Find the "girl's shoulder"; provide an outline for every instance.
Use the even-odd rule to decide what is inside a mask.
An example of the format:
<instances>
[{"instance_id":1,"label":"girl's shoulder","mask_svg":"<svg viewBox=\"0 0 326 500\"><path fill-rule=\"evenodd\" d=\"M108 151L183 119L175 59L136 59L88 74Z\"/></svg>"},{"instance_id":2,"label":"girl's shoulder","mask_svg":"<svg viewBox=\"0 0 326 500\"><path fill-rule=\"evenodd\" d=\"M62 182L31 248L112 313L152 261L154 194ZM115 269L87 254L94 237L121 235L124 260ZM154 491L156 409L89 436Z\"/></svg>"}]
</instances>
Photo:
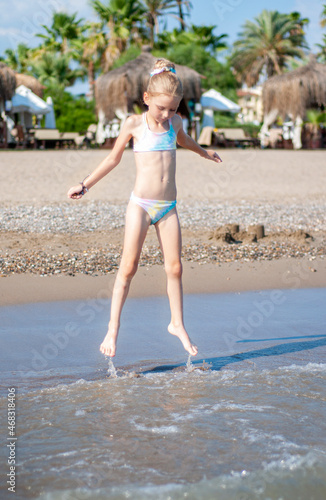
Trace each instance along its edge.
<instances>
[{"instance_id":1,"label":"girl's shoulder","mask_svg":"<svg viewBox=\"0 0 326 500\"><path fill-rule=\"evenodd\" d=\"M182 117L177 114L175 114L172 118L172 125L176 133L178 133L180 129L181 129L183 124L182 123Z\"/></svg>"},{"instance_id":2,"label":"girl's shoulder","mask_svg":"<svg viewBox=\"0 0 326 500\"><path fill-rule=\"evenodd\" d=\"M143 124L143 114L133 114L135 115L131 115L127 118L125 123L128 124L129 127L138 127L142 122Z\"/></svg>"},{"instance_id":3,"label":"girl's shoulder","mask_svg":"<svg viewBox=\"0 0 326 500\"><path fill-rule=\"evenodd\" d=\"M137 130L143 123L143 115L135 114L130 116L125 120L124 127L125 131L133 136L135 135L135 130L137 135Z\"/></svg>"}]
</instances>

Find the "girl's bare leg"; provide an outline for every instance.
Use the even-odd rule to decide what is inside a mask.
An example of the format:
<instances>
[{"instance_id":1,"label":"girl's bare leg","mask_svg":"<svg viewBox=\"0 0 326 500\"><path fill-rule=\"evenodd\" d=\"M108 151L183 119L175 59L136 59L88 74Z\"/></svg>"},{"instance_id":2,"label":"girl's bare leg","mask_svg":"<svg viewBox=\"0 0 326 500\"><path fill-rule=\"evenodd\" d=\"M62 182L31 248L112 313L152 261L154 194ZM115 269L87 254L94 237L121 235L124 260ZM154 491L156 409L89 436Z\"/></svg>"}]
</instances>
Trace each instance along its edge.
<instances>
[{"instance_id":1,"label":"girl's bare leg","mask_svg":"<svg viewBox=\"0 0 326 500\"><path fill-rule=\"evenodd\" d=\"M168 327L168 331L179 338L187 352L194 356L198 353L197 347L193 345L185 328L183 317L183 300L182 277L181 248L181 234L177 211L173 209L155 225L156 230L163 254L165 269L167 276L167 290L171 312L171 321Z\"/></svg>"},{"instance_id":2,"label":"girl's bare leg","mask_svg":"<svg viewBox=\"0 0 326 500\"><path fill-rule=\"evenodd\" d=\"M112 296L110 321L108 327L108 331L100 347L100 351L104 354L113 357L116 351L116 343L120 325L121 312L129 291L131 281L137 270L140 255L150 222L148 214L139 206L132 201L130 201L127 209L123 252L119 269L115 282Z\"/></svg>"}]
</instances>

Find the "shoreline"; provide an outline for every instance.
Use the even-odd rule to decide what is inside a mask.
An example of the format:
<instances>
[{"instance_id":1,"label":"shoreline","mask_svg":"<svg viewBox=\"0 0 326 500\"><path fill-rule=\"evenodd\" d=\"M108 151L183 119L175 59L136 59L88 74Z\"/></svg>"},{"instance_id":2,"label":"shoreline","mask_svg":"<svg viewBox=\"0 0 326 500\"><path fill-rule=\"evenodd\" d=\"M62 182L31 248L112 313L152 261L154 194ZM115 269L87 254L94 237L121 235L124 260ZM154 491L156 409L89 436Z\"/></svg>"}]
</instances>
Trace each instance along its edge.
<instances>
[{"instance_id":1,"label":"shoreline","mask_svg":"<svg viewBox=\"0 0 326 500\"><path fill-rule=\"evenodd\" d=\"M218 264L204 264L189 262L184 262L183 286L185 294L203 294L232 293L261 290L313 288L326 287L326 261L322 258L305 258L285 258L267 261L241 262L234 262ZM97 276L78 274L74 276L46 276L34 275L26 273L0 277L0 306L18 305L39 302L105 299L110 299L116 273ZM165 273L162 265L140 266L132 282L129 297L148 297L166 294L166 282Z\"/></svg>"}]
</instances>

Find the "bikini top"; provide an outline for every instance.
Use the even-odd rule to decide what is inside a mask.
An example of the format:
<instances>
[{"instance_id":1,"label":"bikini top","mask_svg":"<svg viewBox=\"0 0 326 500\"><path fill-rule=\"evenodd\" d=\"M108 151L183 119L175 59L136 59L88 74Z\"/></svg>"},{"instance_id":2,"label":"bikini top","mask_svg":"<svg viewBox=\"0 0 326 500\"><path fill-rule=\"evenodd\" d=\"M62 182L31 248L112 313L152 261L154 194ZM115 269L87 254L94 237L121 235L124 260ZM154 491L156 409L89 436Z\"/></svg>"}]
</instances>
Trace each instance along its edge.
<instances>
[{"instance_id":1,"label":"bikini top","mask_svg":"<svg viewBox=\"0 0 326 500\"><path fill-rule=\"evenodd\" d=\"M177 137L173 127L171 119L169 119L169 123L170 127L168 131L160 133L154 133L149 129L146 117L146 113L143 113L143 119L145 126L144 131L141 137L133 147L134 152L148 152L153 151L176 150L176 141Z\"/></svg>"}]
</instances>

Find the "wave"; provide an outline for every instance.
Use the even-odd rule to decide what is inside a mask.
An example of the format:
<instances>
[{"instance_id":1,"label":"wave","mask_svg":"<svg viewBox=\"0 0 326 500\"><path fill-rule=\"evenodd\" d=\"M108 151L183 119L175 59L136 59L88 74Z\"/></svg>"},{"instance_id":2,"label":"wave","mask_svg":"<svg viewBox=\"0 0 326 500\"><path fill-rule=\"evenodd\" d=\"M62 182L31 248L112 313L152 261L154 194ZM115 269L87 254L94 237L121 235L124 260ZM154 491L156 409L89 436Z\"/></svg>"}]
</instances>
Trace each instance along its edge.
<instances>
[{"instance_id":1,"label":"wave","mask_svg":"<svg viewBox=\"0 0 326 500\"><path fill-rule=\"evenodd\" d=\"M36 500L122 500L130 498L134 500L166 500L170 498L174 500L199 500L212 500L217 498L221 500L260 500L284 498L288 500L319 500L324 497L326 486L326 455L311 452L304 456L291 456L286 459L265 464L262 469L254 472L242 471L219 476L212 479L204 479L197 483L184 485L174 484L139 486L131 484L106 488L96 488L92 489L84 488L64 490L45 493Z\"/></svg>"}]
</instances>

